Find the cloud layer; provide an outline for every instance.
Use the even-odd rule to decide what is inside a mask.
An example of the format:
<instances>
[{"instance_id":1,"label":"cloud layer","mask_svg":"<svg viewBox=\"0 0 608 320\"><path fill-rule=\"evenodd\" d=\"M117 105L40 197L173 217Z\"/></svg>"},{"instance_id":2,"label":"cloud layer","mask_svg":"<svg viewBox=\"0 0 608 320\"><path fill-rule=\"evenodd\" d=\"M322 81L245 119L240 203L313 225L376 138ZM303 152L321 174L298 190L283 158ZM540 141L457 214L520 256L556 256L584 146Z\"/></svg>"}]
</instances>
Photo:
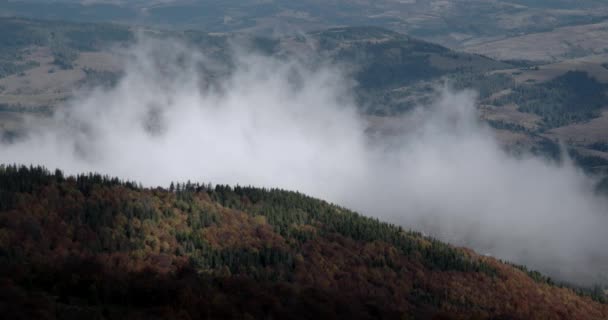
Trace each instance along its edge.
<instances>
[{"instance_id":1,"label":"cloud layer","mask_svg":"<svg viewBox=\"0 0 608 320\"><path fill-rule=\"evenodd\" d=\"M566 280L582 283L597 281L600 274L608 274L608 232L607 202L592 193L593 181L567 163L559 165L532 157L516 158L507 155L496 142L491 131L477 121L474 93L439 88L435 102L391 121L394 131L371 135L370 122L358 113L352 94L352 82L335 66L312 67L297 60L272 58L236 51L232 71L226 74L215 61L178 43L143 40L129 51L123 79L113 89L100 88L80 93L43 125L32 123L27 137L15 143L0 145L0 163L32 163L61 168L71 173L95 171L140 181L146 185L167 185L172 181L196 180L206 182L276 187L296 190L352 208L360 212L428 233L455 244L473 247L482 253L525 264Z\"/></svg>"}]
</instances>

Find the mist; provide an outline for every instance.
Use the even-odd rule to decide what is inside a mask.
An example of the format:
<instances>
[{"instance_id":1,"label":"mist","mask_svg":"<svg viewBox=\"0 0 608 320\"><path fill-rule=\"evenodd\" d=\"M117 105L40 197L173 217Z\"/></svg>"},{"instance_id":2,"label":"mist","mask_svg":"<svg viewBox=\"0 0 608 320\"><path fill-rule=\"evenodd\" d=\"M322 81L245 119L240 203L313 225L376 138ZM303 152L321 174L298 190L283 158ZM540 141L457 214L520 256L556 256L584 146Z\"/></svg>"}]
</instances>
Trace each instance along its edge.
<instances>
[{"instance_id":1,"label":"mist","mask_svg":"<svg viewBox=\"0 0 608 320\"><path fill-rule=\"evenodd\" d=\"M147 186L168 186L171 181L193 181L273 187L299 191L411 229L421 231L456 245L469 246L481 253L529 266L566 281L587 284L604 281L603 275L608 274L607 201L593 193L594 181L568 162L556 163L529 156L514 157L505 152L495 139L491 130L477 119L474 91L455 92L446 87L438 88L435 101L389 121L394 129L380 133L360 111L354 100L354 83L342 66L327 63L311 64L300 58L268 57L234 47L230 68L224 70L221 63L181 43L141 39L139 43L125 52L124 75L115 87L84 89L78 92L47 121L29 120L27 136L14 142L0 144L0 163L39 164L73 173L94 171L140 182Z\"/></svg>"}]
</instances>

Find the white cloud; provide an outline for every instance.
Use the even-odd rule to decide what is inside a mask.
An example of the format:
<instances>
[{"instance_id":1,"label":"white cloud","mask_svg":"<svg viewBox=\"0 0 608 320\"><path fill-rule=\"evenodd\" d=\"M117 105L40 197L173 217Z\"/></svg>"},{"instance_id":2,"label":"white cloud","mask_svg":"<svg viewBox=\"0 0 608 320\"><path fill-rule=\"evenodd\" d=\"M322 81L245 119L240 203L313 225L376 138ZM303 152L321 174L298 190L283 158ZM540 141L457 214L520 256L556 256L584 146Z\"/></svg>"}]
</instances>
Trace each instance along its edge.
<instances>
[{"instance_id":1,"label":"white cloud","mask_svg":"<svg viewBox=\"0 0 608 320\"><path fill-rule=\"evenodd\" d=\"M96 171L139 181L147 185L168 185L170 181L197 181L285 188L304 192L407 227L436 235L455 244L471 246L481 252L531 266L565 279L584 283L596 280L595 275L608 272L607 232L606 201L593 195L591 180L572 166L552 164L536 158L514 158L504 153L488 129L477 121L473 93L439 89L436 101L430 106L418 109L397 120L400 129L398 134L369 137L365 132L368 122L356 112L350 83L336 67L313 68L299 62L238 53L234 72L228 77L211 82L197 70L218 68L213 61L177 43L144 40L131 51L124 77L115 88L82 92L46 126L33 126L28 138L13 145L1 145L0 162L37 163L71 172Z\"/></svg>"}]
</instances>

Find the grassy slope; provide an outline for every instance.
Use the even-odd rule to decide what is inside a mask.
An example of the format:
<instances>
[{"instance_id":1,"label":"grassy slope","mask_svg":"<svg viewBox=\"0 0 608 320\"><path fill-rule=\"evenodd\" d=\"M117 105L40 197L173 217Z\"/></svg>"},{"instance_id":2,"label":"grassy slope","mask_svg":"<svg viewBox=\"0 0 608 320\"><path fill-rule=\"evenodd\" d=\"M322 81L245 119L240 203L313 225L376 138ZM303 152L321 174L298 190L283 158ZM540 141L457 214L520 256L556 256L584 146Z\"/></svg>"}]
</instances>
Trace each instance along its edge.
<instances>
[{"instance_id":1,"label":"grassy slope","mask_svg":"<svg viewBox=\"0 0 608 320\"><path fill-rule=\"evenodd\" d=\"M510 68L514 66L477 55L452 51L446 48L381 28L371 27L344 27L309 33L306 37L290 36L274 39L229 34L213 35L197 31L155 31L147 33L156 37L178 38L216 57L221 61L228 59L230 51L228 41L235 38L267 54L291 54L295 52L301 56L303 51L313 60L330 59L337 63L349 66L354 72L353 76L359 83L356 92L369 113L393 114L405 111L414 105L404 88L419 91L417 87L422 83L439 80L442 76L455 74L478 75L493 70ZM5 41L0 43L0 105L27 107L58 105L69 96L73 88L84 83L95 83L101 75L120 70L118 57L112 62L112 53L107 50L115 46L133 43L136 33L128 27L108 24L82 24L11 18L0 18L0 25Z\"/></svg>"},{"instance_id":2,"label":"grassy slope","mask_svg":"<svg viewBox=\"0 0 608 320\"><path fill-rule=\"evenodd\" d=\"M100 318L133 318L165 317L196 318L334 318L338 317L395 319L404 317L454 319L606 319L608 307L569 289L554 286L548 279L465 249L451 246L301 194L279 190L182 184L172 190L139 188L134 184L94 175L65 177L59 172L52 174L41 168L4 167L0 168L0 271L0 312L10 318L64 318L94 315Z\"/></svg>"}]
</instances>

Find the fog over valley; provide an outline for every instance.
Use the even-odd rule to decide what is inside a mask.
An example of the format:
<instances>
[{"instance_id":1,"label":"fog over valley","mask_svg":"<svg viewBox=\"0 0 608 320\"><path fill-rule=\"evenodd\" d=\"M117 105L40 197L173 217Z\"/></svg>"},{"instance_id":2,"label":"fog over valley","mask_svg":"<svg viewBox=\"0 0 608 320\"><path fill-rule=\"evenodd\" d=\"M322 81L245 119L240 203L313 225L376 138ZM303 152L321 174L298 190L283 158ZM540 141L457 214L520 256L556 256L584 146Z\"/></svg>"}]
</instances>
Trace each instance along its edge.
<instances>
[{"instance_id":1,"label":"fog over valley","mask_svg":"<svg viewBox=\"0 0 608 320\"><path fill-rule=\"evenodd\" d=\"M192 180L217 184L246 185L293 190L324 199L371 216L429 234L456 245L470 247L482 253L540 270L563 281L580 284L605 283L608 272L608 232L608 200L594 192L595 181L567 160L556 162L526 154L516 156L506 152L476 112L476 92L452 90L448 85L436 87L433 101L390 120L394 130L384 130L361 113L354 94L355 82L342 65L329 63L312 63L300 57L270 57L234 46L230 68L184 43L140 37L137 43L124 52L124 73L115 86L81 89L45 122L33 117L27 121L27 134L12 141L1 142L0 163L38 164L72 173L93 171L138 181L147 186L168 186L171 182Z\"/></svg>"}]
</instances>

